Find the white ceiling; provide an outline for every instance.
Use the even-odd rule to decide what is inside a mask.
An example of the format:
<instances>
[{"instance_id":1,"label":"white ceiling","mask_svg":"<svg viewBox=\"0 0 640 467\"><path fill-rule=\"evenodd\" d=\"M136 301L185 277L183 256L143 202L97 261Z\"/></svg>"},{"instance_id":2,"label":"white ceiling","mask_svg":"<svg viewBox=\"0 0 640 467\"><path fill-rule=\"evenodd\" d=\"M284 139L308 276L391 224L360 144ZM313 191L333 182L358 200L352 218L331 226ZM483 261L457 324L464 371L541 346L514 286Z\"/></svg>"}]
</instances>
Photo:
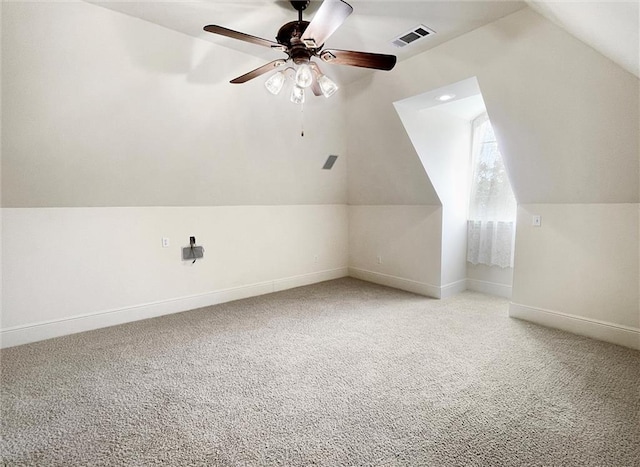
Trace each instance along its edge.
<instances>
[{"instance_id":1,"label":"white ceiling","mask_svg":"<svg viewBox=\"0 0 640 467\"><path fill-rule=\"evenodd\" d=\"M640 78L640 2L635 0L582 1L570 0L527 0L527 4L533 9L624 68Z\"/></svg>"},{"instance_id":2,"label":"white ceiling","mask_svg":"<svg viewBox=\"0 0 640 467\"><path fill-rule=\"evenodd\" d=\"M640 76L639 0L529 0L525 2L505 0L492 1L454 0L443 1L421 0L397 1L371 0L349 0L355 11L327 42L327 47L397 55L401 61L528 6L637 76ZM105 0L85 0L92 3L260 58L267 62L282 56L281 52L204 32L201 28L208 24L216 24L273 41L280 26L297 18L297 14L288 1L264 0L127 0L123 1ZM390 44L392 40L421 23L435 31L433 35L400 49ZM350 82L366 75L369 70L341 66L323 65L325 73L340 83ZM304 14L304 19L310 20L320 4L321 0L314 0ZM253 63L246 71L255 67Z\"/></svg>"},{"instance_id":3,"label":"white ceiling","mask_svg":"<svg viewBox=\"0 0 640 467\"><path fill-rule=\"evenodd\" d=\"M484 108L484 103L481 96L481 91L477 79L473 77L459 82L455 83L395 102L394 106L399 109L403 109L412 112L418 112L436 108L440 110L449 110L451 114L470 120L482 112ZM438 98L445 94L453 97L453 100L443 102ZM479 98L479 100L475 99L470 98Z\"/></svg>"},{"instance_id":4,"label":"white ceiling","mask_svg":"<svg viewBox=\"0 0 640 467\"><path fill-rule=\"evenodd\" d=\"M406 112L412 113L430 111L434 109L465 120L471 121L486 111L485 105L477 79L473 77L462 81L455 83L395 102L394 105L398 111L406 114ZM445 95L451 96L452 100L442 102L439 97Z\"/></svg>"},{"instance_id":5,"label":"white ceiling","mask_svg":"<svg viewBox=\"0 0 640 467\"><path fill-rule=\"evenodd\" d=\"M327 42L326 47L348 50L392 54L403 60L526 7L525 2L504 0L494 1L402 1L348 0L355 10ZM281 52L204 32L203 25L215 24L274 41L278 29L287 22L297 20L297 14L288 1L258 0L230 1L214 0L136 1L86 0L92 3L135 17L260 58L267 62L283 56ZM390 44L392 40L419 24L423 24L435 31L433 35L400 49ZM352 67L323 65L323 71L340 83L344 83L359 79L371 71ZM304 19L310 20L322 1L314 0L304 14ZM246 71L256 66L252 64Z\"/></svg>"}]
</instances>

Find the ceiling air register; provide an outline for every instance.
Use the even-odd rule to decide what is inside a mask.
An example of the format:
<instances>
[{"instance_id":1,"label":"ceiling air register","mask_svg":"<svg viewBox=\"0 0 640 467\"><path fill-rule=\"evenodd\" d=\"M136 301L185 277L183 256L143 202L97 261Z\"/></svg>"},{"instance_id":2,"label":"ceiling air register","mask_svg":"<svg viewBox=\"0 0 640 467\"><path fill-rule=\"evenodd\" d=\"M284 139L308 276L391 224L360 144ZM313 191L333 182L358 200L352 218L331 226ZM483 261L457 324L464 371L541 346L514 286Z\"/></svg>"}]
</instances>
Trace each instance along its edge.
<instances>
[{"instance_id":1,"label":"ceiling air register","mask_svg":"<svg viewBox=\"0 0 640 467\"><path fill-rule=\"evenodd\" d=\"M435 31L421 24L404 33L396 38L392 41L392 45L399 47L404 47L428 36L435 34Z\"/></svg>"}]
</instances>

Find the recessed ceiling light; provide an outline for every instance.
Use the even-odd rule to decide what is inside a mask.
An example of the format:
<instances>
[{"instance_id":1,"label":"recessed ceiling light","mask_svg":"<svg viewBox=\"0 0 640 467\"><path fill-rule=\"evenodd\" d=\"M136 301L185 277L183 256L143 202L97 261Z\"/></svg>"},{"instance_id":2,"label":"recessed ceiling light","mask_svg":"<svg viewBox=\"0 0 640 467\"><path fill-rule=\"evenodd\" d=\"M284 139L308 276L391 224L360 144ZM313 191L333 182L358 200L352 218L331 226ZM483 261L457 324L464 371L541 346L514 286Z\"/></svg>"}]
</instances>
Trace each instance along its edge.
<instances>
[{"instance_id":1,"label":"recessed ceiling light","mask_svg":"<svg viewBox=\"0 0 640 467\"><path fill-rule=\"evenodd\" d=\"M443 94L439 96L436 99L442 102L445 102L453 99L454 97L455 99L455 94Z\"/></svg>"}]
</instances>

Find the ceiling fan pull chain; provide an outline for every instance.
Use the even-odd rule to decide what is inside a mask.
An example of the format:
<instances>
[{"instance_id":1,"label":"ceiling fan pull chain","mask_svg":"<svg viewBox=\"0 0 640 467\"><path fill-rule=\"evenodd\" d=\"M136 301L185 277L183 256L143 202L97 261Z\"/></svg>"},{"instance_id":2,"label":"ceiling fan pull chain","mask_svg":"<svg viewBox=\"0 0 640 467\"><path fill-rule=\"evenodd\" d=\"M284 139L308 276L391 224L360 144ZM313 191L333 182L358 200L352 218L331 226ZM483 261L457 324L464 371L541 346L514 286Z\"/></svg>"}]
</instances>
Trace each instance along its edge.
<instances>
[{"instance_id":1,"label":"ceiling fan pull chain","mask_svg":"<svg viewBox=\"0 0 640 467\"><path fill-rule=\"evenodd\" d=\"M304 103L301 103L301 137L304 137Z\"/></svg>"}]
</instances>

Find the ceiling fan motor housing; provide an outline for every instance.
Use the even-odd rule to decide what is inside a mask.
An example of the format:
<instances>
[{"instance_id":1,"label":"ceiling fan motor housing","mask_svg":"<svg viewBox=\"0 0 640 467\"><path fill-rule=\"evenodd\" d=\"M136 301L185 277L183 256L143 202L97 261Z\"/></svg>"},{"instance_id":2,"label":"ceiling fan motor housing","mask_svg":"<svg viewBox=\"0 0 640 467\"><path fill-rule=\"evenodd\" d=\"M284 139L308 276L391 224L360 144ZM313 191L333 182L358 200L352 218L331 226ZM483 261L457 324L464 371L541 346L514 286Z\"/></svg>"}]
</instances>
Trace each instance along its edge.
<instances>
[{"instance_id":1,"label":"ceiling fan motor housing","mask_svg":"<svg viewBox=\"0 0 640 467\"><path fill-rule=\"evenodd\" d=\"M305 63L309 62L310 58L316 53L316 49L309 49L301 39L304 32L310 23L307 21L293 21L288 23L287 23L280 28L276 37L278 43L286 47L288 56L297 64Z\"/></svg>"},{"instance_id":2,"label":"ceiling fan motor housing","mask_svg":"<svg viewBox=\"0 0 640 467\"><path fill-rule=\"evenodd\" d=\"M307 1L292 1L290 2L294 8L295 9L298 11L302 11L306 9L310 2L310 0L305 0Z\"/></svg>"},{"instance_id":3,"label":"ceiling fan motor housing","mask_svg":"<svg viewBox=\"0 0 640 467\"><path fill-rule=\"evenodd\" d=\"M321 79L320 72L317 64L311 61L312 56L319 57L323 62L381 70L390 70L396 65L396 56L390 55L344 50L323 50L325 42L354 10L345 0L323 0L319 8L311 22L302 20L302 13L310 4L310 0L290 2L293 8L298 11L298 20L284 24L279 30L276 37L276 42L247 34L217 25L208 25L204 27L205 31L284 52L288 55L287 59L274 60L232 80L234 84L244 83L285 64L290 60L299 65L308 64ZM309 69L305 67L299 67L297 71L303 70L305 74L305 84L309 79ZM316 89L313 94L321 95L320 90ZM322 84L316 80L315 84L321 88Z\"/></svg>"}]
</instances>

